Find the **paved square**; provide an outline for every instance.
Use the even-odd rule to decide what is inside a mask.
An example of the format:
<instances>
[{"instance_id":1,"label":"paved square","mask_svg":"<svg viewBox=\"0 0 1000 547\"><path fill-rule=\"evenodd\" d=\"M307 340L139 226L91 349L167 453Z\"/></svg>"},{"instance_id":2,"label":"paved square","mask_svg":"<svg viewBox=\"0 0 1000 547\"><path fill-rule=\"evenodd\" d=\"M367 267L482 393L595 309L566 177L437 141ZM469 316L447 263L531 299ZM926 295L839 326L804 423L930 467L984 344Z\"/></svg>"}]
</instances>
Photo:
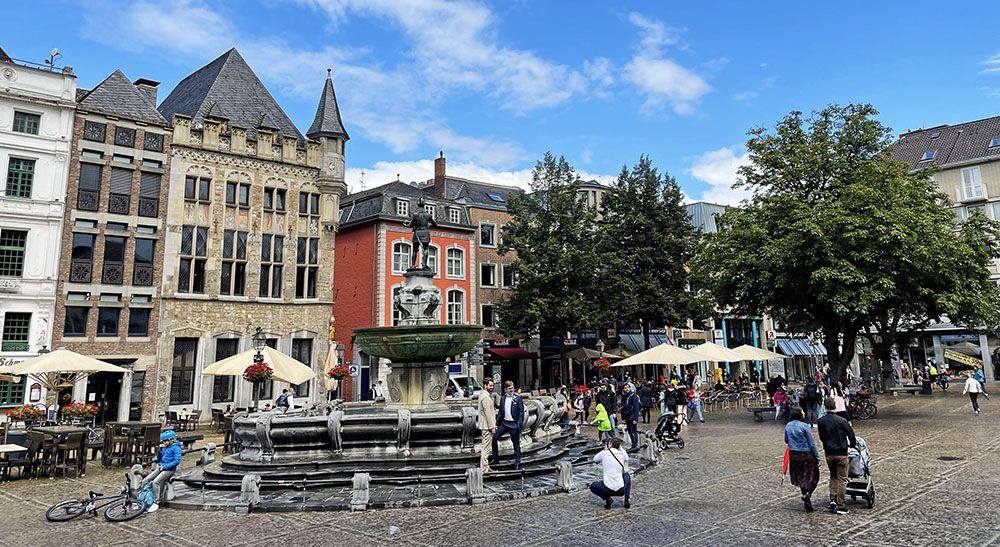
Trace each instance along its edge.
<instances>
[{"instance_id":1,"label":"paved square","mask_svg":"<svg viewBox=\"0 0 1000 547\"><path fill-rule=\"evenodd\" d=\"M585 491L483 505L349 512L238 514L165 510L120 525L89 517L65 524L47 523L43 511L54 502L95 489L114 490L125 472L92 466L82 479L17 481L0 485L0 500L5 522L0 545L255 545L270 544L307 545L567 545L584 546L631 545L896 545L910 547L943 543L958 545L1000 545L1000 457L1000 413L997 402L985 401L982 415L972 415L968 400L954 390L946 395L880 397L878 418L854 423L857 433L868 440L874 459L873 474L878 494L877 506L868 510L863 503L852 504L850 515L838 516L821 511L805 515L796 489L778 479L784 446L779 422L755 423L746 411L708 412L705 424L693 424L684 432L687 448L665 450L658 465L635 476L632 509L604 510L600 501ZM821 482L815 497L821 507L827 494L826 471L822 465Z\"/></svg>"}]
</instances>

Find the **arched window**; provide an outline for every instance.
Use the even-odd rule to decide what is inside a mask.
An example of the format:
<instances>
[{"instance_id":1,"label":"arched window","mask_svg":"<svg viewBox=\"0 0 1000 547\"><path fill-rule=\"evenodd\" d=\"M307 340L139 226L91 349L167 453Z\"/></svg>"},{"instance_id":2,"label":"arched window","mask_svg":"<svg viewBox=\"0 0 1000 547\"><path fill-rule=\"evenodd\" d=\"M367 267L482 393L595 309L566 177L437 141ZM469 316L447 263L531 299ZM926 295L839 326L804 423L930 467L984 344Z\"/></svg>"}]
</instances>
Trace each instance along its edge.
<instances>
[{"instance_id":1,"label":"arched window","mask_svg":"<svg viewBox=\"0 0 1000 547\"><path fill-rule=\"evenodd\" d=\"M393 244L392 251L392 274L403 274L410 267L410 251L411 247L410 243L400 241Z\"/></svg>"},{"instance_id":2,"label":"arched window","mask_svg":"<svg viewBox=\"0 0 1000 547\"><path fill-rule=\"evenodd\" d=\"M460 248L450 248L447 250L446 261L446 273L448 278L464 278L465 274L464 269L464 251Z\"/></svg>"},{"instance_id":3,"label":"arched window","mask_svg":"<svg viewBox=\"0 0 1000 547\"><path fill-rule=\"evenodd\" d=\"M464 324L464 294L458 290L449 290L447 294L447 324Z\"/></svg>"},{"instance_id":4,"label":"arched window","mask_svg":"<svg viewBox=\"0 0 1000 547\"><path fill-rule=\"evenodd\" d=\"M394 327L399 324L402 318L402 315L400 311L396 309L395 305L394 305L396 297L399 296L402 286L397 286L392 288L392 297L390 301L391 315L391 323Z\"/></svg>"},{"instance_id":5,"label":"arched window","mask_svg":"<svg viewBox=\"0 0 1000 547\"><path fill-rule=\"evenodd\" d=\"M439 274L438 257L439 253L438 251L438 247L434 245L430 245L428 248L428 256L427 260L428 266L432 271L435 277Z\"/></svg>"}]
</instances>

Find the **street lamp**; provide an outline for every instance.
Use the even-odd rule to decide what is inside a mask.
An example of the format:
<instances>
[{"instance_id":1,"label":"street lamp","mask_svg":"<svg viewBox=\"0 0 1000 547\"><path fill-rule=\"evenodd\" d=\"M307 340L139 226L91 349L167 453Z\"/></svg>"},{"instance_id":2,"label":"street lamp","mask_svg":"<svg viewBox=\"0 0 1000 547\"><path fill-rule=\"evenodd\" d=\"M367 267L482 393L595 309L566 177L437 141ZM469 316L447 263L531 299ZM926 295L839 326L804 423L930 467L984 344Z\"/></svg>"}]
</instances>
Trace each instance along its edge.
<instances>
[{"instance_id":1,"label":"street lamp","mask_svg":"<svg viewBox=\"0 0 1000 547\"><path fill-rule=\"evenodd\" d=\"M343 360L345 349L342 344L337 344L336 349L337 360L337 364L339 365L343 364Z\"/></svg>"},{"instance_id":2,"label":"street lamp","mask_svg":"<svg viewBox=\"0 0 1000 547\"><path fill-rule=\"evenodd\" d=\"M255 354L253 360L254 364L263 363L264 359L262 353L263 350L266 345L266 340L260 326L257 326L254 334L252 337L252 343L256 353ZM256 381L251 383L253 405L253 409L257 411L259 393L258 386L259 382Z\"/></svg>"}]
</instances>

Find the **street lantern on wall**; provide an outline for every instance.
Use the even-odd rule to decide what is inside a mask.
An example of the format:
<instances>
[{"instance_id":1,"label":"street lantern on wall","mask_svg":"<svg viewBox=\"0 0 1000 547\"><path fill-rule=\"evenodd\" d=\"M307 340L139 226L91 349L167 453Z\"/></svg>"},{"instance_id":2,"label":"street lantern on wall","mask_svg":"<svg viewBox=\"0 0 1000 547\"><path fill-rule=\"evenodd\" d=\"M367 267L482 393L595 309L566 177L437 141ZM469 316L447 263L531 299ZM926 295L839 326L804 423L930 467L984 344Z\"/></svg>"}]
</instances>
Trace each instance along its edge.
<instances>
[{"instance_id":1,"label":"street lantern on wall","mask_svg":"<svg viewBox=\"0 0 1000 547\"><path fill-rule=\"evenodd\" d=\"M252 341L255 351L254 362L257 363L263 362L263 357L262 352L266 344L266 340L260 326L257 326L254 334L252 337Z\"/></svg>"}]
</instances>

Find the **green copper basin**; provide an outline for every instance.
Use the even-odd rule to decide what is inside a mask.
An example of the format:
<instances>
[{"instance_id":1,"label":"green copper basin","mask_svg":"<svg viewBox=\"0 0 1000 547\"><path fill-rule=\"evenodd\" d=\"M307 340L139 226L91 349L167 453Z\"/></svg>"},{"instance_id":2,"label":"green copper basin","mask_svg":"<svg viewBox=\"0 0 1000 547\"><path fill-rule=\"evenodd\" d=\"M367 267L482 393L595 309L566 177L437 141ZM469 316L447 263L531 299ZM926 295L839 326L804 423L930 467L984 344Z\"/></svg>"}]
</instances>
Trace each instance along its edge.
<instances>
[{"instance_id":1,"label":"green copper basin","mask_svg":"<svg viewBox=\"0 0 1000 547\"><path fill-rule=\"evenodd\" d=\"M388 359L395 363L413 363L441 361L448 357L464 353L473 347L480 338L483 327L479 325L413 325L354 329L354 343L367 354Z\"/></svg>"}]
</instances>

